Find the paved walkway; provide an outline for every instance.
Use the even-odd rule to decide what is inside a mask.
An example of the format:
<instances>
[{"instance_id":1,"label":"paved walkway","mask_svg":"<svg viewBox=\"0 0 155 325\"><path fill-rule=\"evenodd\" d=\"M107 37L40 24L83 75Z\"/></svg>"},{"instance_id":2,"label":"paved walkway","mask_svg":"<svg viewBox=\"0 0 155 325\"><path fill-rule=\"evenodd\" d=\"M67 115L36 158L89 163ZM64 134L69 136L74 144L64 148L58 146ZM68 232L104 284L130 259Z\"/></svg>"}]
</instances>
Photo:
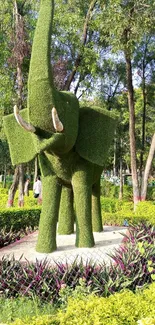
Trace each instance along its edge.
<instances>
[{"instance_id":1,"label":"paved walkway","mask_svg":"<svg viewBox=\"0 0 155 325\"><path fill-rule=\"evenodd\" d=\"M76 258L79 262L82 259L85 264L88 261L96 262L98 263L109 262L110 258L108 254L114 251L121 243L123 238L122 234L126 232L126 227L118 227L104 226L104 231L100 233L94 233L95 243L95 247L91 248L75 248L75 234L69 235L57 235L57 251L52 253L48 254L37 253L35 249L38 233L37 231L10 245L6 247L0 249L0 260L4 256L8 256L10 259L13 255L17 261L21 258L22 261L28 260L30 262L40 261L46 259L52 264L56 262L68 263L72 263Z\"/></svg>"}]
</instances>

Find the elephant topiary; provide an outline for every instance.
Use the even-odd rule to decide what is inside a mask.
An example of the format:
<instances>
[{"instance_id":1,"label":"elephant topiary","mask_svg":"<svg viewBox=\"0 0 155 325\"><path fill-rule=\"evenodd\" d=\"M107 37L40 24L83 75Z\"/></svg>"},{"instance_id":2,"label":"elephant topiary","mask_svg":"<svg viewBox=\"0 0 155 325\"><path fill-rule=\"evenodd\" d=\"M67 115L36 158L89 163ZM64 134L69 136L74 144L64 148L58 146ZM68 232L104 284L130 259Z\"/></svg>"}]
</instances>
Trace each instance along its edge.
<instances>
[{"instance_id":1,"label":"elephant topiary","mask_svg":"<svg viewBox=\"0 0 155 325\"><path fill-rule=\"evenodd\" d=\"M38 154L42 178L43 196L42 209L39 226L39 232L36 250L40 252L50 253L56 249L56 232L62 188L63 188L62 194L61 211L65 211L66 217L60 212L60 234L66 226L66 232L71 232L73 229L74 219L73 198L75 203L76 215L76 247L90 247L94 246L94 242L93 231L102 231L102 224L100 202L100 177L110 144L113 138L115 126L115 120L108 111L98 107L79 107L79 103L75 95L69 92L59 91L55 90L51 69L50 56L52 25L54 9L54 0L41 0L40 10L33 42L28 82L28 99L27 108L23 110L19 113L18 108L14 106L14 114L9 115L4 118L4 126L9 144L12 162L14 164L25 163L31 160Z\"/></svg>"}]
</instances>

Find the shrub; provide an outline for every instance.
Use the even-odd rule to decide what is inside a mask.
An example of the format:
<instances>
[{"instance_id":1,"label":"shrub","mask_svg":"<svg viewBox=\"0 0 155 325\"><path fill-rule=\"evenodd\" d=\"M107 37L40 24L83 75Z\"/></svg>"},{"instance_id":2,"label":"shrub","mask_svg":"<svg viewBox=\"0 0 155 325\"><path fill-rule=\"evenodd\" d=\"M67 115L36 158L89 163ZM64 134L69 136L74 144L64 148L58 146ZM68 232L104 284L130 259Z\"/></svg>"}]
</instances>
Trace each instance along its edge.
<instances>
[{"instance_id":1,"label":"shrub","mask_svg":"<svg viewBox=\"0 0 155 325\"><path fill-rule=\"evenodd\" d=\"M43 316L34 317L30 318L32 317L27 317L23 320L19 319L17 319L13 322L10 324L15 325L54 325L61 324L57 321L56 321L55 317L50 315L41 315Z\"/></svg>"},{"instance_id":2,"label":"shrub","mask_svg":"<svg viewBox=\"0 0 155 325\"><path fill-rule=\"evenodd\" d=\"M3 323L8 323L15 320L16 318L25 320L29 317L31 318L35 316L35 317L43 315L53 315L55 312L56 308L54 307L49 303L41 303L39 299L35 297L32 299L22 297L13 299L3 299L1 296L0 301L0 324Z\"/></svg>"},{"instance_id":3,"label":"shrub","mask_svg":"<svg viewBox=\"0 0 155 325\"><path fill-rule=\"evenodd\" d=\"M36 261L36 264L21 264L20 261L10 260L3 258L0 269L1 285L0 290L4 297L28 296L29 297L37 296L43 301L50 301L54 303L60 302L62 288L66 287L72 290L76 289L82 279L84 286L82 289L86 289L86 292L94 292L98 295L106 297L124 288L134 291L138 288L150 283L155 279L155 247L154 243L155 237L155 227L140 225L137 228L133 227L129 230L129 235L124 237L127 241L112 254L111 255L111 262L108 267L104 262L101 266L87 262L85 266L81 259L80 263L76 261L71 265L58 263L51 267L49 265L47 261L41 262Z\"/></svg>"},{"instance_id":4,"label":"shrub","mask_svg":"<svg viewBox=\"0 0 155 325\"><path fill-rule=\"evenodd\" d=\"M118 185L114 185L114 184L108 181L101 179L101 195L105 197L114 198L119 198L119 194L120 188ZM124 185L123 188L123 199L126 200L132 201L133 199L133 191L132 186L126 185Z\"/></svg>"},{"instance_id":5,"label":"shrub","mask_svg":"<svg viewBox=\"0 0 155 325\"><path fill-rule=\"evenodd\" d=\"M38 226L39 222L40 215L41 209L42 208L38 207L36 208L27 209L25 208L16 208L6 209L0 210L0 228L4 228L7 230L5 231L10 231L10 227L13 231L18 231L22 229L26 229L28 227L32 227L32 229L37 226Z\"/></svg>"},{"instance_id":6,"label":"shrub","mask_svg":"<svg viewBox=\"0 0 155 325\"><path fill-rule=\"evenodd\" d=\"M102 179L101 182L101 195L105 196L103 197L118 198L119 194L119 186L117 186L108 181Z\"/></svg>"},{"instance_id":7,"label":"shrub","mask_svg":"<svg viewBox=\"0 0 155 325\"><path fill-rule=\"evenodd\" d=\"M68 325L72 324L85 325L99 324L108 325L136 325L138 320L143 317L148 317L154 316L155 292L155 285L153 284L149 289L143 291L145 292L138 292L135 294L129 291L122 291L121 293L117 293L107 298L99 298L92 295L82 298L84 299L69 298L67 307L65 311L59 311L56 318L60 323L62 325ZM80 315L80 317L77 316Z\"/></svg>"},{"instance_id":8,"label":"shrub","mask_svg":"<svg viewBox=\"0 0 155 325\"><path fill-rule=\"evenodd\" d=\"M33 192L31 189L29 192L29 196L24 196L24 206L25 208L36 207L37 205L37 201L33 196ZM8 195L8 190L6 189L0 189L0 209L5 209L7 205ZM18 207L18 190L15 195L14 202L14 207Z\"/></svg>"},{"instance_id":9,"label":"shrub","mask_svg":"<svg viewBox=\"0 0 155 325\"><path fill-rule=\"evenodd\" d=\"M0 195L3 194L7 195L8 193L8 189L0 187Z\"/></svg>"},{"instance_id":10,"label":"shrub","mask_svg":"<svg viewBox=\"0 0 155 325\"><path fill-rule=\"evenodd\" d=\"M101 197L101 205L102 211L107 212L113 213L123 211L128 211L133 212L133 202L128 202L116 199L117 198L111 198Z\"/></svg>"},{"instance_id":11,"label":"shrub","mask_svg":"<svg viewBox=\"0 0 155 325\"><path fill-rule=\"evenodd\" d=\"M17 232L18 231L14 231L11 229L8 231L6 231L6 227L2 229L0 229L0 248L4 247L10 244L19 240L25 236L29 234L33 231L31 227L27 228L23 230L22 229Z\"/></svg>"},{"instance_id":12,"label":"shrub","mask_svg":"<svg viewBox=\"0 0 155 325\"><path fill-rule=\"evenodd\" d=\"M155 325L155 318L143 318L143 319L138 321L137 324L140 325Z\"/></svg>"},{"instance_id":13,"label":"shrub","mask_svg":"<svg viewBox=\"0 0 155 325\"><path fill-rule=\"evenodd\" d=\"M134 212L129 211L125 211L121 210L120 212L110 213L109 212L107 213L103 211L102 212L102 219L103 225L114 225L121 226L125 225L125 221L127 221L128 224L133 224L135 221L134 216Z\"/></svg>"},{"instance_id":14,"label":"shrub","mask_svg":"<svg viewBox=\"0 0 155 325\"><path fill-rule=\"evenodd\" d=\"M126 202L122 201L122 203L115 203L119 200L112 199L112 208L110 212L110 200L106 198L101 198L102 210L102 218L103 224L118 225L122 226L123 225L125 220L130 224L137 224L141 222L150 224L155 225L155 206L154 202L150 201L139 202L136 208L136 210L134 213L133 209L133 203L131 202ZM108 211L109 212L105 212L104 210Z\"/></svg>"},{"instance_id":15,"label":"shrub","mask_svg":"<svg viewBox=\"0 0 155 325\"><path fill-rule=\"evenodd\" d=\"M33 316L29 315L20 319L16 319L11 325L49 325L47 324L56 325L84 325L82 324L89 325L138 325L154 325L154 316L155 294L155 283L154 283L144 290L138 290L135 294L128 290L124 290L119 293L116 293L107 298L100 297L100 298L91 294L89 296L83 295L79 296L79 292L74 292L74 295L71 294L69 298L66 306L57 310L53 311L51 315L47 314L40 316ZM44 311L47 312L47 309Z\"/></svg>"}]
</instances>

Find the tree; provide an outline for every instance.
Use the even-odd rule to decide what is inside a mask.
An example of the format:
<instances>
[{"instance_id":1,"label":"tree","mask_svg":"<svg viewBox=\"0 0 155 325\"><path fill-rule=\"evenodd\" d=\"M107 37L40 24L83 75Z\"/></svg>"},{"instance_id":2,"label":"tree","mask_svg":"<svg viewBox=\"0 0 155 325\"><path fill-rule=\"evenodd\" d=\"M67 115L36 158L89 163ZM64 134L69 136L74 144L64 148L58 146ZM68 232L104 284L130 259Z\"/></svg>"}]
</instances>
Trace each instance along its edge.
<instances>
[{"instance_id":1,"label":"tree","mask_svg":"<svg viewBox=\"0 0 155 325\"><path fill-rule=\"evenodd\" d=\"M147 37L145 34L140 45L139 43L134 56L134 65L137 71L137 74L140 80L140 86L142 90L142 93L143 103L141 103L142 107L142 111L141 115L142 119L141 124L141 142L140 161L140 165L139 167L141 180L142 178L142 173L144 169L144 157L146 142L146 126L147 116L149 116L148 112L147 114L148 108L148 89L155 67L154 53L155 47L155 42L154 35L148 35Z\"/></svg>"},{"instance_id":2,"label":"tree","mask_svg":"<svg viewBox=\"0 0 155 325\"><path fill-rule=\"evenodd\" d=\"M16 73L17 101L16 103L20 110L21 108L22 110L23 102L23 75L22 68L23 62L25 57L29 55L29 48L28 43L26 40L26 36L24 22L24 6L26 1L20 2L22 1L16 2L18 1L14 0L14 25L15 33L13 42L13 46L12 55L10 58L10 62L15 65L16 65ZM13 204L15 193L17 189L18 183L19 185L19 192L18 205L23 207L24 203L24 168L23 164L19 164L21 165L16 166L13 182L11 186L9 191L8 202L8 207L12 206Z\"/></svg>"},{"instance_id":3,"label":"tree","mask_svg":"<svg viewBox=\"0 0 155 325\"><path fill-rule=\"evenodd\" d=\"M140 43L144 35L144 34L148 34L153 31L154 25L154 19L152 19L152 14L155 10L155 4L150 0L146 6L145 1L140 1L138 0L134 1L110 0L104 8L103 13L104 25L105 29L101 32L108 38L109 44L113 46L113 51L121 53L120 51L124 52L124 56L126 65L126 72L127 82L128 96L129 118L129 129L130 143L131 165L133 188L133 200L136 206L137 202L141 199L140 186L138 178L137 167L136 137L135 134L135 110L134 97L133 76L133 72L132 59L135 48L137 43ZM112 29L111 22L111 18L113 21L113 27Z\"/></svg>"}]
</instances>

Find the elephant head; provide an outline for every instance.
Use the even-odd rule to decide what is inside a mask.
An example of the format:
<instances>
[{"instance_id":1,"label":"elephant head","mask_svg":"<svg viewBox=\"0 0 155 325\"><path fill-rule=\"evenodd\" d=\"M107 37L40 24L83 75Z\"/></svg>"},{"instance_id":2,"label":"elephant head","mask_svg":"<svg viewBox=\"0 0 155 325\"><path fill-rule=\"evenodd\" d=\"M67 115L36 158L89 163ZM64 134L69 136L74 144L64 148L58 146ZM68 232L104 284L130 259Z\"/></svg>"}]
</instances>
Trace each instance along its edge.
<instances>
[{"instance_id":1,"label":"elephant head","mask_svg":"<svg viewBox=\"0 0 155 325\"><path fill-rule=\"evenodd\" d=\"M75 144L78 132L79 116L79 104L77 98L72 94L68 92L59 92L54 88L50 56L52 26L54 7L54 0L41 0L40 10L33 42L28 81L28 95L27 108L19 112L17 106L14 107L14 114L7 116L4 120L4 125L9 142L10 150L13 164L15 164L27 162L46 149L52 152L62 154L68 152ZM17 126L16 119L18 123Z\"/></svg>"}]
</instances>

